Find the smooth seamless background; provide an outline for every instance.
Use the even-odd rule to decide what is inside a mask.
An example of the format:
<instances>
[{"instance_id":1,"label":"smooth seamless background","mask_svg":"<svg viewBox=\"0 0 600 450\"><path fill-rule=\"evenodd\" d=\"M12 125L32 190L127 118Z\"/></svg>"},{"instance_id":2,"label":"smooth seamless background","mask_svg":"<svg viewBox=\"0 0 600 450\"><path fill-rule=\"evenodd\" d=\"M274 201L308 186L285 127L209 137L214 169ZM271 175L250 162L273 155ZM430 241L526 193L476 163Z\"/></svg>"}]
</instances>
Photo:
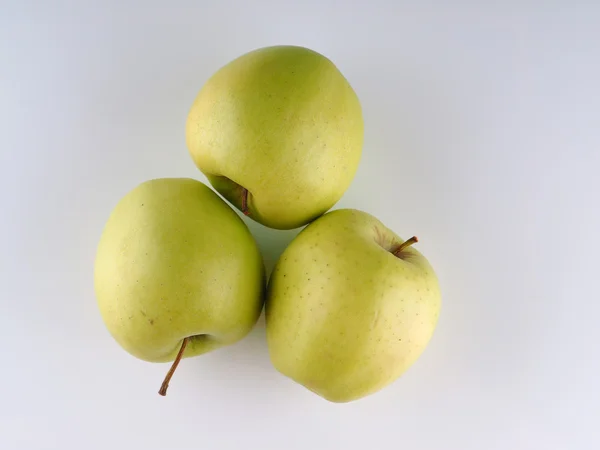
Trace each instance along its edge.
<instances>
[{"instance_id":1,"label":"smooth seamless background","mask_svg":"<svg viewBox=\"0 0 600 450\"><path fill-rule=\"evenodd\" d=\"M600 297L598 290L600 211L600 27L600 7L597 2L468 2L330 1L237 1L138 2L109 0L100 2L2 1L0 9L0 240L0 351L0 449L338 449L599 449ZM102 326L91 283L95 246L108 214L120 197L144 179L168 176L201 177L186 152L184 122L194 96L215 69L252 48L283 43L307 45L331 57L352 82L364 104L366 138L363 159L354 183L336 207L356 207L374 214L402 236L419 235L419 247L437 269L444 294L441 320L432 343L420 360L396 384L362 401L344 405L329 404L278 374L269 363L263 322L240 344L181 364L165 399L156 393L168 367L137 361L118 348ZM269 268L297 231L279 232L248 222L259 241Z\"/></svg>"}]
</instances>

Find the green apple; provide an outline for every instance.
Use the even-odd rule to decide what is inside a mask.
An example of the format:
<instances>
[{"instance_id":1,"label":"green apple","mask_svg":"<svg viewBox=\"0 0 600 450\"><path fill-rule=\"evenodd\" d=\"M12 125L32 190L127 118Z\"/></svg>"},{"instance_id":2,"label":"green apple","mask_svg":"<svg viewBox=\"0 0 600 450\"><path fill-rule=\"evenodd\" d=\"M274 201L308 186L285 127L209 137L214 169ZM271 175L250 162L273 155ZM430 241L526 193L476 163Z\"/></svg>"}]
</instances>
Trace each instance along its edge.
<instances>
[{"instance_id":1,"label":"green apple","mask_svg":"<svg viewBox=\"0 0 600 450\"><path fill-rule=\"evenodd\" d=\"M201 89L189 112L186 125L186 140L188 149L196 165L206 176L215 189L245 214L266 226L279 229L291 229L304 225L330 209L347 190L356 172L362 152L364 127L361 106L354 90L333 62L315 51L297 46L274 46L255 50L240 56L218 70Z\"/></svg>"},{"instance_id":2,"label":"green apple","mask_svg":"<svg viewBox=\"0 0 600 450\"><path fill-rule=\"evenodd\" d=\"M122 348L137 358L152 362L167 362L198 355L238 341L250 331L258 319L263 306L265 278L263 262L256 243L243 221L215 192L199 181L182 178L164 178L144 182L123 197L109 216L98 245L94 273L95 291L100 312L107 329Z\"/></svg>"},{"instance_id":3,"label":"green apple","mask_svg":"<svg viewBox=\"0 0 600 450\"><path fill-rule=\"evenodd\" d=\"M345 209L329 212L306 227L292 242L279 258L269 282L266 307L267 340L271 359L277 370L331 402L349 402L376 392L392 382L408 369L422 353L430 340L437 324L441 303L439 285L434 271L426 259L412 246L417 238L404 241L373 216L357 210Z\"/></svg>"}]
</instances>

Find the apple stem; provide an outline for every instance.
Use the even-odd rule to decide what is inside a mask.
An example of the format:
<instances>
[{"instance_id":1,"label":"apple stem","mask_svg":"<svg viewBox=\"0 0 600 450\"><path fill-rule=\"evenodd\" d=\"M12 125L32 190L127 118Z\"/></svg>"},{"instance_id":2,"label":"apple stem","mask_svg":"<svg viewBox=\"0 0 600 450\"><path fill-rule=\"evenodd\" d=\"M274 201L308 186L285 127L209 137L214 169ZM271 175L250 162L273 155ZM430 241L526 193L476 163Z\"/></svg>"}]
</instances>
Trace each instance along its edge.
<instances>
[{"instance_id":1,"label":"apple stem","mask_svg":"<svg viewBox=\"0 0 600 450\"><path fill-rule=\"evenodd\" d=\"M399 256L400 253L405 249L414 244L418 242L418 237L414 236L409 239L401 244L393 253L395 256Z\"/></svg>"},{"instance_id":2,"label":"apple stem","mask_svg":"<svg viewBox=\"0 0 600 450\"><path fill-rule=\"evenodd\" d=\"M173 363L164 380L158 393L162 396L166 396L167 390L171 379L182 357L188 342L189 337L185 337L182 342L181 347Z\"/></svg>"},{"instance_id":3,"label":"apple stem","mask_svg":"<svg viewBox=\"0 0 600 450\"><path fill-rule=\"evenodd\" d=\"M241 208L244 215L249 216L250 212L248 209L248 191L247 189L242 187L242 201Z\"/></svg>"}]
</instances>

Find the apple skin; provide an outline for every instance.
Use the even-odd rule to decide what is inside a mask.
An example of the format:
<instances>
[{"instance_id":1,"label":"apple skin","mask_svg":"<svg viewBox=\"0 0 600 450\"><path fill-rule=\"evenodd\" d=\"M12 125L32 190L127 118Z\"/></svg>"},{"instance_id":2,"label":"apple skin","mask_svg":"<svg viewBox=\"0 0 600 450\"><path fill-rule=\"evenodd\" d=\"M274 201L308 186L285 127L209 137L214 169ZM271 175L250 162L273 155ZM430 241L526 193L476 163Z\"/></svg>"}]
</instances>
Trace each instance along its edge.
<instances>
[{"instance_id":1,"label":"apple skin","mask_svg":"<svg viewBox=\"0 0 600 450\"><path fill-rule=\"evenodd\" d=\"M306 227L285 250L278 261L269 282L266 305L266 325L268 346L271 359L277 370L329 401L340 403L352 401L377 392L394 381L410 367L422 353L430 340L437 325L441 304L439 285L434 271L426 259L412 246L405 249L396 257L393 253L404 241L374 217L358 210L342 209L327 213Z\"/></svg>"},{"instance_id":2,"label":"apple skin","mask_svg":"<svg viewBox=\"0 0 600 450\"><path fill-rule=\"evenodd\" d=\"M111 335L131 355L149 362L173 361L185 337L191 337L182 357L195 356L238 341L250 331L258 319L263 306L265 278L263 261L255 241L244 222L214 191L199 181L183 178L164 178L144 182L124 196L111 213L98 244L94 273L95 293L102 318Z\"/></svg>"},{"instance_id":3,"label":"apple skin","mask_svg":"<svg viewBox=\"0 0 600 450\"><path fill-rule=\"evenodd\" d=\"M330 209L342 196L354 178L362 153L364 126L361 106L354 90L335 65L323 55L303 47L281 45L254 50L237 58L218 70L201 89L192 106L186 122L186 141L189 152L196 165L206 176L215 189L241 211L243 188L248 191L247 215L263 225L278 229L292 229L306 224Z\"/></svg>"}]
</instances>

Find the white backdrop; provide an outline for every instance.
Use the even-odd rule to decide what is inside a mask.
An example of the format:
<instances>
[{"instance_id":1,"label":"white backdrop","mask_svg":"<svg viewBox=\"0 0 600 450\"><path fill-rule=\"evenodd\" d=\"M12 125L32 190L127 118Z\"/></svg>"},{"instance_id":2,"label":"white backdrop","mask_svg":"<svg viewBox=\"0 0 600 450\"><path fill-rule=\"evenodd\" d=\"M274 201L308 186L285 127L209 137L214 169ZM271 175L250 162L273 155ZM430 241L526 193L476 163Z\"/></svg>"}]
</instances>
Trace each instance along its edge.
<instances>
[{"instance_id":1,"label":"white backdrop","mask_svg":"<svg viewBox=\"0 0 600 450\"><path fill-rule=\"evenodd\" d=\"M442 450L600 449L600 342L598 278L600 246L600 4L594 1L512 3L494 6L467 6L477 2L421 2L308 0L304 2L264 1L156 1L40 2L4 0L0 9L1 295L0 448L5 449L381 449ZM279 43L306 45L331 57L355 87L364 107L366 131L363 159L354 182L336 208L355 207L373 214L402 236L419 235L419 248L437 269L443 293L443 308L436 334L420 360L397 383L366 399L343 405L330 404L277 373L268 360L263 319L251 334L237 345L182 362L164 399L156 393L169 365L144 363L129 356L114 343L103 326L95 302L92 279L96 243L109 213L120 197L140 182L154 177L187 176L204 180L186 152L184 132L185 118L198 90L215 69L250 49ZM269 268L297 231L277 232L248 221L260 244Z\"/></svg>"}]
</instances>

